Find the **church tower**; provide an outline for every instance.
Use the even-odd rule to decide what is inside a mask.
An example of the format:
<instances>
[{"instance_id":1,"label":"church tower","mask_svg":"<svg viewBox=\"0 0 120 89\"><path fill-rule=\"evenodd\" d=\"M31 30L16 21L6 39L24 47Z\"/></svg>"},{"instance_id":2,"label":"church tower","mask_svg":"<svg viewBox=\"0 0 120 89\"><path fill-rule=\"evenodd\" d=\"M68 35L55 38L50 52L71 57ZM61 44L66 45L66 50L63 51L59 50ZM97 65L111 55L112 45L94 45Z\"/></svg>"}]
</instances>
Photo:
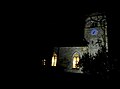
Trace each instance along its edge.
<instances>
[{"instance_id":1,"label":"church tower","mask_svg":"<svg viewBox=\"0 0 120 89\"><path fill-rule=\"evenodd\" d=\"M99 49L100 51L102 46L103 46L106 48L106 52L108 52L108 45L107 30L107 22L106 15L103 13L94 13L90 15L86 18L85 23L86 23L85 26L84 31L84 35L85 39L89 42L88 48L89 46L88 50L89 48L89 54L93 55L94 57L98 51Z\"/></svg>"}]
</instances>

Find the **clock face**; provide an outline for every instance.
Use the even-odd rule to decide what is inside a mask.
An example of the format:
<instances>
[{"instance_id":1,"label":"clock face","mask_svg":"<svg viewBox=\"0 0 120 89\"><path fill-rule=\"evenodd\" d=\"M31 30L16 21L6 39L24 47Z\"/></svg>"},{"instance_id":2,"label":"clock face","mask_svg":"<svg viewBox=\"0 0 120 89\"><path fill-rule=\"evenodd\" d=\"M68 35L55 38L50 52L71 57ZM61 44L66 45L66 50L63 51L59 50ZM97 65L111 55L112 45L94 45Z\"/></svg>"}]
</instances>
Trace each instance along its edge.
<instances>
[{"instance_id":1,"label":"clock face","mask_svg":"<svg viewBox=\"0 0 120 89\"><path fill-rule=\"evenodd\" d=\"M87 28L89 29L85 29L85 35L84 35L86 40L89 42L91 38L92 39L96 39L101 38L104 34L102 29L98 28Z\"/></svg>"},{"instance_id":2,"label":"clock face","mask_svg":"<svg viewBox=\"0 0 120 89\"><path fill-rule=\"evenodd\" d=\"M97 35L98 34L98 30L96 28L92 28L91 33L91 35Z\"/></svg>"}]
</instances>

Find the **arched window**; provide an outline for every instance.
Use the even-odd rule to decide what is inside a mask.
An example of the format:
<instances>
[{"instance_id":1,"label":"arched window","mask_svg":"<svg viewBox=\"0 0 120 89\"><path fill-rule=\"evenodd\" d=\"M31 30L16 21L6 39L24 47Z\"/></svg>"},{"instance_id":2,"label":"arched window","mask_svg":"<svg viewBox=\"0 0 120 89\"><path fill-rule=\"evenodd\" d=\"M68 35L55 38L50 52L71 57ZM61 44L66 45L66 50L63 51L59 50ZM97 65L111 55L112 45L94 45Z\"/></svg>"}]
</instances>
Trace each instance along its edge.
<instances>
[{"instance_id":1,"label":"arched window","mask_svg":"<svg viewBox=\"0 0 120 89\"><path fill-rule=\"evenodd\" d=\"M73 56L73 68L79 68L77 65L80 59L80 57L78 53L75 53Z\"/></svg>"},{"instance_id":2,"label":"arched window","mask_svg":"<svg viewBox=\"0 0 120 89\"><path fill-rule=\"evenodd\" d=\"M54 52L52 58L52 62L51 66L56 66L57 62L57 54L55 53Z\"/></svg>"}]
</instances>

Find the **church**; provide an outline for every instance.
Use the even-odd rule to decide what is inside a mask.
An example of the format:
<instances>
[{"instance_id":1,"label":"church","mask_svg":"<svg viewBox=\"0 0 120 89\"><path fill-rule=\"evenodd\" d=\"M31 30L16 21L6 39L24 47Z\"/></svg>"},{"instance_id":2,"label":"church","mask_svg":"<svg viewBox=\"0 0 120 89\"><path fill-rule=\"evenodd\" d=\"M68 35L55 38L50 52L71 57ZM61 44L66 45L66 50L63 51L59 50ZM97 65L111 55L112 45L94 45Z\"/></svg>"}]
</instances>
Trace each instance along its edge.
<instances>
[{"instance_id":1,"label":"church","mask_svg":"<svg viewBox=\"0 0 120 89\"><path fill-rule=\"evenodd\" d=\"M108 34L107 29L107 18L105 14L106 13L102 13L96 12L95 13L91 13L90 16L89 14L85 20L85 22L84 29L81 30L84 30L84 37L81 42L80 40L80 45L78 46L62 46L54 47L53 55L51 59L51 66L56 67L58 66L63 67L65 72L79 73L83 73L82 68L85 66L77 66L77 65L82 59L82 58L85 54L89 54L91 56L96 56L96 55L103 45L106 49L106 52L108 52L108 37L107 32ZM81 44L81 43L85 43L86 44Z\"/></svg>"}]
</instances>

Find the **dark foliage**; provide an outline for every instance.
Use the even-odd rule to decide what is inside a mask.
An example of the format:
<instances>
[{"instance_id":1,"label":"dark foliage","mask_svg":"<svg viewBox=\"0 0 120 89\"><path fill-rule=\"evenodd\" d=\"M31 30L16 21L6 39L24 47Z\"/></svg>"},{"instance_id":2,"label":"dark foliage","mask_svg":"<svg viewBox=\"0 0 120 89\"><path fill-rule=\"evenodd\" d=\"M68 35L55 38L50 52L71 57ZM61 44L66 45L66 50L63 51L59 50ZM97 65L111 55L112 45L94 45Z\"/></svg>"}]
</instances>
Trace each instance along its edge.
<instances>
[{"instance_id":1,"label":"dark foliage","mask_svg":"<svg viewBox=\"0 0 120 89\"><path fill-rule=\"evenodd\" d=\"M99 52L95 55L97 56L92 56L88 54L86 54L84 55L79 63L79 66L83 66L83 72L87 74L90 74L98 76L101 78L106 78L106 77L112 69L111 64L112 66L111 61L111 59L107 56L109 55L107 51L106 53L106 49L103 45L101 48L103 49L97 51Z\"/></svg>"}]
</instances>

